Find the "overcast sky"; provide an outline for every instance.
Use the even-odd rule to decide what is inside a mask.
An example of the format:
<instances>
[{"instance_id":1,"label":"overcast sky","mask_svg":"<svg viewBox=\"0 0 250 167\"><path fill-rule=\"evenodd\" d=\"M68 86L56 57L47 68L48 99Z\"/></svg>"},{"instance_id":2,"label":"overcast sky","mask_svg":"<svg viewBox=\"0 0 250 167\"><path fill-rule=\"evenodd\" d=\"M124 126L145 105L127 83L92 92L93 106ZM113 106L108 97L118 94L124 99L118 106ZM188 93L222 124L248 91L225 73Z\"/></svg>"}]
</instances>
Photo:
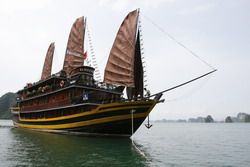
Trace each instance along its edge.
<instances>
[{"instance_id":1,"label":"overcast sky","mask_svg":"<svg viewBox=\"0 0 250 167\"><path fill-rule=\"evenodd\" d=\"M203 74L211 69L169 38L166 33L170 34L176 39L212 65L219 71L196 82L176 90L164 94L165 103L158 105L150 115L152 119L187 119L192 117L212 115L216 120L221 120L230 115L234 116L239 112L245 112L250 113L250 38L250 1L246 0L143 0L93 0L89 1L77 0L72 1L60 0L49 1L45 0L1 0L0 11L0 74L1 78L0 89L0 96L10 91L15 92L24 87L27 82L35 82L40 79L43 63L48 46L51 42L55 42L55 52L53 66L53 73L60 71L62 68L67 40L71 26L77 17L87 16L87 22L99 68L102 76L111 47L120 24L128 12L137 8L141 9L141 15L144 55L146 60L147 80L151 93L155 93Z\"/></svg>"}]
</instances>

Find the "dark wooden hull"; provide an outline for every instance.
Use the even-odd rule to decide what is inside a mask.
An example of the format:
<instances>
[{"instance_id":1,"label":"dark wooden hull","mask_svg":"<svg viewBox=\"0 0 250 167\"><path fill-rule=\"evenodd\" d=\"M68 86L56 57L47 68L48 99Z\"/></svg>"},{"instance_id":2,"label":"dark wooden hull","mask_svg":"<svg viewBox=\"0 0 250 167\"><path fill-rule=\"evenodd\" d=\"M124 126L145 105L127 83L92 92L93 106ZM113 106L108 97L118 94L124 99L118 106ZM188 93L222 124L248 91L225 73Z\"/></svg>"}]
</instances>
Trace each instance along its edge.
<instances>
[{"instance_id":1,"label":"dark wooden hull","mask_svg":"<svg viewBox=\"0 0 250 167\"><path fill-rule=\"evenodd\" d=\"M25 119L21 118L18 113L14 113L13 120L15 126L18 127L31 129L43 131L63 133L83 134L88 135L100 135L123 136L131 136L132 132L136 132L136 131L140 126L153 108L156 103L154 100L141 101L119 102L117 103L103 104L96 106L96 108L88 111L84 111L80 113L63 116L54 117L54 118ZM71 110L74 110L74 107L71 107Z\"/></svg>"}]
</instances>

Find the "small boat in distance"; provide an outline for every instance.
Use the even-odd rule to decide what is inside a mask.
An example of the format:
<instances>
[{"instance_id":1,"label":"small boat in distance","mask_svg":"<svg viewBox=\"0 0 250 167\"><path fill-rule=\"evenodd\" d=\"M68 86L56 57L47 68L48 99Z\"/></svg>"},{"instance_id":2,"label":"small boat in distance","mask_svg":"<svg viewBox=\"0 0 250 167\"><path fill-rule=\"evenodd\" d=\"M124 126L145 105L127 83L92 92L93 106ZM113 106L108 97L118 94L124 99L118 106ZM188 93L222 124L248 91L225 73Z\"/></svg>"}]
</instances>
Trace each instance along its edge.
<instances>
[{"instance_id":1,"label":"small boat in distance","mask_svg":"<svg viewBox=\"0 0 250 167\"><path fill-rule=\"evenodd\" d=\"M55 74L51 74L53 55L55 47L53 43L49 46L43 68L41 80L32 84L28 84L22 89L17 92L18 98L16 106L12 108L13 120L14 126L17 127L49 132L92 135L111 136L123 136L130 137L138 129L157 103L164 102L161 99L163 93L193 81L214 72L210 72L185 83L155 94L150 95L144 86L144 73L141 56L140 33L138 26L139 10L134 10L128 14L121 24L109 55L104 74L104 82L98 82L94 77L95 68L84 65L86 57L86 53L84 49L84 44L86 24L86 19L83 17L78 18L72 26L67 45L63 67L61 71ZM123 92L126 88L127 98L124 97Z\"/></svg>"}]
</instances>

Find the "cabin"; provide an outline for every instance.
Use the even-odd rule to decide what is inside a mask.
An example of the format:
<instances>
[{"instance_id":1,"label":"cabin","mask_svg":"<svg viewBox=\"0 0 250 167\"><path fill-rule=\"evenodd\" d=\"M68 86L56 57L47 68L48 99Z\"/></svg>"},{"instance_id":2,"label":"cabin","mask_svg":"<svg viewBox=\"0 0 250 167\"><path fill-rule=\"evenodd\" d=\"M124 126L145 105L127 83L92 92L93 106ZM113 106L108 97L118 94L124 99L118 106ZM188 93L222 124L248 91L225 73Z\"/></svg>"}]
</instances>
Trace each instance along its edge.
<instances>
[{"instance_id":1,"label":"cabin","mask_svg":"<svg viewBox=\"0 0 250 167\"><path fill-rule=\"evenodd\" d=\"M20 114L21 118L33 119L46 118L51 118L61 116L69 115L86 111L88 111L98 106L98 104L104 104L114 102L118 102L122 100L122 91L114 86L108 85L95 81L93 75L95 69L91 67L87 66L82 66L73 70L70 77L67 77L64 71L58 73L53 75L49 78L43 81L38 82L33 84L29 84L23 89L18 92L19 97L18 106L20 109Z\"/></svg>"}]
</instances>

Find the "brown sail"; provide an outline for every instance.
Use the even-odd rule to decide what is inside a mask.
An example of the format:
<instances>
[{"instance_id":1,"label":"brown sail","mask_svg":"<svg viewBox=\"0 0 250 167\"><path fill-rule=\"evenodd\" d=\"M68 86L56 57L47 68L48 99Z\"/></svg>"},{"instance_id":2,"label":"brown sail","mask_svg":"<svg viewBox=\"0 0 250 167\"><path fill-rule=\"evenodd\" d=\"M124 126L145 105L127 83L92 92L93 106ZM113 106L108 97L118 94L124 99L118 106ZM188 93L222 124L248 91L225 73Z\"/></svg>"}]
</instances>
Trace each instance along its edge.
<instances>
[{"instance_id":1,"label":"brown sail","mask_svg":"<svg viewBox=\"0 0 250 167\"><path fill-rule=\"evenodd\" d=\"M85 26L85 22L84 17L79 17L81 18L76 19L71 29L71 31L68 40L65 56L63 68L64 71L69 75L71 71L75 68L79 67L79 66L83 65L84 59L84 44Z\"/></svg>"},{"instance_id":2,"label":"brown sail","mask_svg":"<svg viewBox=\"0 0 250 167\"><path fill-rule=\"evenodd\" d=\"M54 51L55 47L54 43L55 42L51 43L48 49L45 60L42 72L41 79L41 80L45 80L51 76L52 63L53 59Z\"/></svg>"},{"instance_id":3,"label":"brown sail","mask_svg":"<svg viewBox=\"0 0 250 167\"><path fill-rule=\"evenodd\" d=\"M109 84L113 84L130 87L135 87L134 76L134 67L135 53L136 37L138 18L139 14L138 10L134 10L128 14L122 23L119 29L115 40L111 50L105 70L104 77L104 82Z\"/></svg>"}]
</instances>

